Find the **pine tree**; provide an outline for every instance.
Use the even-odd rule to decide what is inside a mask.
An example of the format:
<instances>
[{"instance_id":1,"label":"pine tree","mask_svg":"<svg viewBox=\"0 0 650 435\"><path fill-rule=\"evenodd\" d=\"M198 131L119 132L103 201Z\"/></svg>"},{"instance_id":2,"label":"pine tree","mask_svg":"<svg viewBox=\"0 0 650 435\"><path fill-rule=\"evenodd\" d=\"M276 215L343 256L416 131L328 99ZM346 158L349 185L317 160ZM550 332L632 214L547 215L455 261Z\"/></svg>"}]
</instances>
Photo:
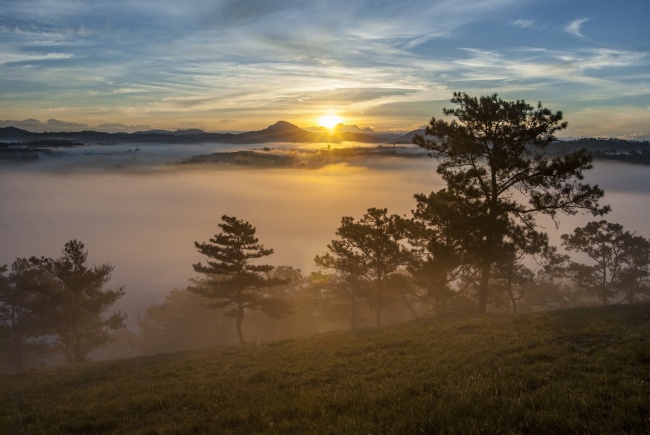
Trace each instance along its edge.
<instances>
[{"instance_id":1,"label":"pine tree","mask_svg":"<svg viewBox=\"0 0 650 435\"><path fill-rule=\"evenodd\" d=\"M12 371L19 372L38 362L47 355L48 347L44 337L49 333L45 319L47 313L48 305L44 295L51 282L40 266L35 262L25 258L18 258L11 264L11 271L8 276L3 276L7 269L5 265L0 270L0 323L3 346L2 359L8 363Z\"/></svg>"},{"instance_id":2,"label":"pine tree","mask_svg":"<svg viewBox=\"0 0 650 435\"><path fill-rule=\"evenodd\" d=\"M450 300L461 293L472 284L475 270L473 266L479 234L477 230L477 223L473 218L473 210L461 199L443 189L430 195L416 194L415 198L417 202L416 208L413 212L413 223L409 228L409 243L415 247L416 259L407 267L417 288L424 289L426 293L419 299L434 306L437 314L444 316Z\"/></svg>"},{"instance_id":3,"label":"pine tree","mask_svg":"<svg viewBox=\"0 0 650 435\"><path fill-rule=\"evenodd\" d=\"M336 232L337 237L328 246L329 252L315 258L315 262L320 268L337 270L353 277L355 281L361 284L361 291L366 290L367 300L375 307L376 326L381 325L381 312L391 301L391 277L411 260L411 253L402 242L407 238L406 227L406 220L397 215L387 215L387 209L370 208L359 221L355 221L352 217L344 216L341 221L341 225Z\"/></svg>"},{"instance_id":4,"label":"pine tree","mask_svg":"<svg viewBox=\"0 0 650 435\"><path fill-rule=\"evenodd\" d=\"M582 210L599 216L610 210L598 204L603 192L599 187L581 183L584 171L592 169L591 156L583 150L550 159L546 154L546 147L557 138L553 135L567 126L561 112L554 113L540 105L534 107L522 101L503 101L496 94L478 98L455 92L452 102L460 107L453 109L443 109L443 114L457 118L450 123L432 118L424 134L436 137L436 142L419 135L414 138L414 143L428 150L431 156L441 159L437 171L447 183L447 190L461 198L474 209L474 216L480 224L477 228L481 233L477 264L480 274L478 311L486 313L489 280L494 266L498 260L499 249L506 243L514 243L522 251L538 246L537 242L541 237L536 220L537 215L544 214L555 219L558 212L573 214Z\"/></svg>"},{"instance_id":5,"label":"pine tree","mask_svg":"<svg viewBox=\"0 0 650 435\"><path fill-rule=\"evenodd\" d=\"M259 310L272 317L284 317L290 313L289 304L283 300L274 296L266 289L283 284L284 280L267 277L275 266L255 263L260 259L274 253L273 249L266 249L255 235L257 230L249 223L231 216L224 215L219 226L223 232L217 234L206 243L194 243L199 252L208 258L205 265L200 263L192 265L195 271L205 275L205 279L196 279L192 280L195 285L188 287L190 291L214 300L209 306L223 309L225 315L236 317L236 327L240 343L244 343L242 323L247 310Z\"/></svg>"},{"instance_id":6,"label":"pine tree","mask_svg":"<svg viewBox=\"0 0 650 435\"><path fill-rule=\"evenodd\" d=\"M56 334L58 346L64 351L68 363L77 363L87 360L89 353L111 340L110 331L123 328L126 315L117 311L105 317L105 313L124 293L123 286L112 289L105 288L115 267L109 264L87 266L88 252L82 242L73 240L65 244L62 256L56 259L42 258L38 262L50 275L53 281L45 293L50 303L46 317L52 330Z\"/></svg>"},{"instance_id":7,"label":"pine tree","mask_svg":"<svg viewBox=\"0 0 650 435\"><path fill-rule=\"evenodd\" d=\"M565 273L573 279L577 286L590 295L596 296L602 305L607 305L613 300L633 302L642 294L648 295L650 288L650 240L624 230L622 225L601 220L590 222L583 227L576 228L572 234L565 234L561 236L563 246L569 251L581 253L588 258L588 262L579 262L566 259Z\"/></svg>"}]
</instances>

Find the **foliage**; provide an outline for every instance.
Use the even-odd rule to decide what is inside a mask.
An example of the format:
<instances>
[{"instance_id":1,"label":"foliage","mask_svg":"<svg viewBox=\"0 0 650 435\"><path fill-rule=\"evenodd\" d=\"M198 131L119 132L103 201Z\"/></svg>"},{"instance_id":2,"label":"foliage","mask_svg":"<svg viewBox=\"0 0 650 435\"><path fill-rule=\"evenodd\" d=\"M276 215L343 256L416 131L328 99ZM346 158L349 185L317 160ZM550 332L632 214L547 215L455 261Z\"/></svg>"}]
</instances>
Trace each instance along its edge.
<instances>
[{"instance_id":1,"label":"foliage","mask_svg":"<svg viewBox=\"0 0 650 435\"><path fill-rule=\"evenodd\" d=\"M74 239L66 243L61 257L54 259L48 258L34 259L50 276L52 284L47 287L44 295L48 302L46 317L49 327L56 335L57 345L64 352L68 363L78 363L86 360L90 352L111 340L110 331L123 328L126 315L120 312L115 312L104 318L105 312L120 298L125 294L122 286L112 290L105 287L114 268L109 264L87 266L87 252L83 243Z\"/></svg>"},{"instance_id":2,"label":"foliage","mask_svg":"<svg viewBox=\"0 0 650 435\"><path fill-rule=\"evenodd\" d=\"M473 216L473 210L460 198L443 189L430 195L416 194L417 207L413 212L413 222L409 229L409 243L415 247L415 257L408 267L417 288L424 289L425 293L420 297L419 293L415 293L417 300L432 303L438 315L445 315L451 299L464 291L473 281L474 270L473 261L478 240L477 226Z\"/></svg>"},{"instance_id":3,"label":"foliage","mask_svg":"<svg viewBox=\"0 0 650 435\"><path fill-rule=\"evenodd\" d=\"M402 244L407 235L406 228L406 220L397 215L387 215L387 209L370 208L359 221L355 221L352 217L344 216L341 221L341 225L336 232L337 237L328 246L329 252L315 257L315 264L323 269L330 269L342 272L346 276L352 276L345 281L358 287L358 291L365 292L365 297L375 307L377 327L381 324L381 310L391 302L391 291L390 278L411 260L411 252Z\"/></svg>"},{"instance_id":4,"label":"foliage","mask_svg":"<svg viewBox=\"0 0 650 435\"><path fill-rule=\"evenodd\" d=\"M499 262L495 266L490 284L492 298L495 305L504 307L511 306L513 314L517 314L517 301L524 299L526 285L534 281L534 272L526 266L517 258L513 255L510 256L506 256Z\"/></svg>"},{"instance_id":5,"label":"foliage","mask_svg":"<svg viewBox=\"0 0 650 435\"><path fill-rule=\"evenodd\" d=\"M496 94L478 98L455 92L452 102L460 107L453 109L444 109L443 114L457 118L450 122L433 118L425 131L425 135L437 137L437 141L428 140L423 136L415 136L414 143L428 150L431 156L441 159L437 171L447 183L447 190L467 202L474 210L474 216L480 224L477 229L481 234L477 265L480 271L480 282L478 290L479 312L486 312L489 280L500 249L503 244L513 244L520 250L529 252L540 248L547 237L537 230L536 215L545 214L555 219L558 212L572 214L582 210L597 215L606 213L610 208L598 205L604 192L596 186L581 183L584 171L592 168L591 158L584 150L549 159L546 154L546 148L555 138L554 134L567 127L560 112L552 112L538 104L536 108L522 101L503 101ZM527 202L518 199L523 195Z\"/></svg>"},{"instance_id":6,"label":"foliage","mask_svg":"<svg viewBox=\"0 0 650 435\"><path fill-rule=\"evenodd\" d=\"M578 301L578 294L574 290L573 285L551 277L547 277L542 274L538 273L534 280L528 282L524 285L525 293L525 304L527 308L533 311L545 311L579 306Z\"/></svg>"},{"instance_id":7,"label":"foliage","mask_svg":"<svg viewBox=\"0 0 650 435\"><path fill-rule=\"evenodd\" d=\"M650 307L647 303L510 316L488 316L458 319L431 319L386 327L325 334L307 339L221 347L213 350L80 365L38 372L25 376L2 376L3 393L0 397L0 429L1 433L94 434L214 433L327 434L412 433L650 433L650 411Z\"/></svg>"},{"instance_id":8,"label":"foliage","mask_svg":"<svg viewBox=\"0 0 650 435\"><path fill-rule=\"evenodd\" d=\"M118 312L105 317L105 313L124 293L122 286L114 290L104 288L114 267L108 264L90 267L86 266L87 253L82 242L73 240L65 244L62 257L55 259L42 257L18 258L12 263L10 276L4 276L7 270L5 265L0 274L0 322L3 344L3 358L17 372L40 362L55 350L63 351L68 363L76 363L86 360L91 352L112 340L110 331L123 328L125 315Z\"/></svg>"},{"instance_id":9,"label":"foliage","mask_svg":"<svg viewBox=\"0 0 650 435\"><path fill-rule=\"evenodd\" d=\"M355 275L347 274L342 271L333 270L333 273L325 273L321 271L313 272L307 277L308 284L306 291L311 299L314 313L318 316L332 322L344 320L355 330L362 322L362 304L367 303L363 292L358 291L363 285Z\"/></svg>"},{"instance_id":10,"label":"foliage","mask_svg":"<svg viewBox=\"0 0 650 435\"><path fill-rule=\"evenodd\" d=\"M650 292L650 240L641 237L624 230L622 225L601 220L590 222L583 227L576 228L572 234L562 234L562 243L567 250L581 253L587 256L591 264L586 264L565 258L566 264L563 271L572 278L576 285L587 293L596 297L604 305L616 300L620 301L635 302L639 296L648 296Z\"/></svg>"},{"instance_id":11,"label":"foliage","mask_svg":"<svg viewBox=\"0 0 650 435\"><path fill-rule=\"evenodd\" d=\"M9 365L10 370L19 372L31 366L38 365L48 353L48 346L44 339L48 332L48 328L44 319L48 310L47 302L43 296L47 288L52 284L43 270L37 263L25 258L18 258L11 264L11 272L7 277L3 274L8 271L5 265L0 270L0 322L2 334L2 360Z\"/></svg>"},{"instance_id":12,"label":"foliage","mask_svg":"<svg viewBox=\"0 0 650 435\"><path fill-rule=\"evenodd\" d=\"M275 295L290 303L291 311L288 315L280 319L267 316L262 312L255 312L251 318L251 327L258 341L266 341L302 337L315 334L332 328L327 326L321 317L319 307L308 290L309 284L308 279L302 274L301 270L290 266L280 265L268 273L268 278L282 283L274 288Z\"/></svg>"},{"instance_id":13,"label":"foliage","mask_svg":"<svg viewBox=\"0 0 650 435\"><path fill-rule=\"evenodd\" d=\"M256 260L271 255L274 249L265 249L255 235L256 229L249 223L231 216L224 215L219 226L223 232L217 234L206 243L194 243L199 252L207 257L206 265L199 263L193 265L194 270L205 275L205 279L193 279L195 286L189 286L188 290L213 300L210 307L223 309L225 315L235 317L238 336L240 343L245 343L241 325L247 310L259 310L270 316L280 318L290 314L289 304L263 290L286 283L283 279L271 278L267 275L274 267L270 265L255 264Z\"/></svg>"},{"instance_id":14,"label":"foliage","mask_svg":"<svg viewBox=\"0 0 650 435\"><path fill-rule=\"evenodd\" d=\"M205 306L210 303L210 299L184 289L174 289L168 293L163 303L149 305L137 321L140 329L138 345L142 355L212 347L238 342L235 324L237 319L224 315L222 311L206 310ZM300 270L287 266L278 266L268 273L269 278L284 283L273 288L274 296L290 301L295 311L283 319L271 318L259 310L246 313L246 326L247 336L254 337L256 341L308 335L319 331L315 329L315 319L311 318L313 312L304 292L305 280Z\"/></svg>"},{"instance_id":15,"label":"foliage","mask_svg":"<svg viewBox=\"0 0 650 435\"><path fill-rule=\"evenodd\" d=\"M208 299L182 289L173 289L167 294L164 302L160 304L150 304L138 319L138 326L140 330L138 340L138 348L143 355L203 348L233 343L228 330L233 327L234 320L230 317L219 315L204 309Z\"/></svg>"}]
</instances>

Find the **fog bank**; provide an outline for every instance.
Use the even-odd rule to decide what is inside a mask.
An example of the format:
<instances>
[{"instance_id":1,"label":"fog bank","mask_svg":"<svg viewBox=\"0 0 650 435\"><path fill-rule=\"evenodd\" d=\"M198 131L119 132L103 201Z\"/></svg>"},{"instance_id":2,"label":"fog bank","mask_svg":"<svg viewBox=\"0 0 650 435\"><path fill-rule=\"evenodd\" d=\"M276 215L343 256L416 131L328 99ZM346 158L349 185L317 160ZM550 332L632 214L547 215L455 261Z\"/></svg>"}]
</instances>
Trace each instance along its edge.
<instances>
[{"instance_id":1,"label":"fog bank","mask_svg":"<svg viewBox=\"0 0 650 435\"><path fill-rule=\"evenodd\" d=\"M216 167L160 167L146 171L102 170L77 169L66 171L34 170L30 168L2 168L0 175L0 197L5 205L0 218L0 264L10 264L16 257L41 256L57 257L66 242L72 239L82 240L89 251L89 262L97 264L109 262L115 266L111 285L125 285L126 295L120 302L120 307L129 311L163 300L168 291L176 287L185 287L194 273L191 264L204 260L193 246L193 241L205 241L220 231L221 215L226 214L247 220L257 228L261 243L276 251L267 261L275 265L290 265L307 271L314 269L313 258L324 251L344 215L361 216L368 207L387 207L391 213L408 214L414 206L413 194L442 187L430 160L422 159L395 162L384 158L379 168L356 167L345 165L328 166L321 169L251 169Z\"/></svg>"},{"instance_id":2,"label":"fog bank","mask_svg":"<svg viewBox=\"0 0 650 435\"><path fill-rule=\"evenodd\" d=\"M307 271L314 270L313 257L325 251L344 215L359 217L370 207L387 207L390 213L409 214L415 205L413 194L430 192L445 187L435 171L435 161L427 158L383 158L370 161L364 166L338 164L316 169L252 169L220 165L176 166L153 160L131 168L115 167L115 159L123 159L126 155L110 156L66 155L53 166L42 164L0 166L0 199L4 207L0 217L0 264L10 264L17 257L39 256L58 257L66 241L77 239L85 242L91 264L112 263L115 267L111 285L125 285L126 296L119 302L119 308L128 312L133 322L135 312L152 303L160 303L171 289L185 286L194 274L192 264L203 260L194 247L193 241L206 241L217 232L223 213L250 221L257 229L261 243L276 251L267 261L275 265L288 265ZM596 161L596 166L586 181L599 184L606 192L605 203L611 204L614 210L606 219L622 223L628 229L649 237L650 205L649 167ZM557 232L550 222L544 222L553 243L559 244L559 236L594 218L588 215L561 217L561 227Z\"/></svg>"}]
</instances>

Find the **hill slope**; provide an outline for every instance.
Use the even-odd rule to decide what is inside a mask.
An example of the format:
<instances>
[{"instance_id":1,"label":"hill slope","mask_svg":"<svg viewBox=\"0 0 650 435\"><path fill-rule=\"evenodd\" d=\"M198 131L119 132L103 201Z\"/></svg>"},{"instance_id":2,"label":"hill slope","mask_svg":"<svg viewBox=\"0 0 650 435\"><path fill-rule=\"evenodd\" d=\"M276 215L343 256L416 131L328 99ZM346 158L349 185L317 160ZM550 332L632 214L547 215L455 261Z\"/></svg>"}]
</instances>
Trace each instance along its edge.
<instances>
[{"instance_id":1,"label":"hill slope","mask_svg":"<svg viewBox=\"0 0 650 435\"><path fill-rule=\"evenodd\" d=\"M393 433L483 432L487 433L650 432L650 305L644 305L572 310L543 314L444 321L429 320L377 329L327 334L308 339L265 344L225 347L212 350L92 364L0 378L5 394L1 394L0 433L344 433L348 434Z\"/></svg>"}]
</instances>

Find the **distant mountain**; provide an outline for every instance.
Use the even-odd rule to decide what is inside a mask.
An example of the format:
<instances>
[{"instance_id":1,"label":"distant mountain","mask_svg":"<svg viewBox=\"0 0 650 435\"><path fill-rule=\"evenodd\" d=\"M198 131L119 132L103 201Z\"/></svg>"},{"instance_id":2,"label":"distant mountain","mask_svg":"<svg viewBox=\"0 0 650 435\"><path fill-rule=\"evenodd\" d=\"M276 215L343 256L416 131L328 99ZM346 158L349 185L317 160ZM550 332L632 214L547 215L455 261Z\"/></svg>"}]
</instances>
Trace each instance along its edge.
<instances>
[{"instance_id":1,"label":"distant mountain","mask_svg":"<svg viewBox=\"0 0 650 435\"><path fill-rule=\"evenodd\" d=\"M412 143L413 139L416 135L425 135L425 129L423 128L421 129L414 130L401 136L396 139L395 138L395 143L402 144L408 144Z\"/></svg>"},{"instance_id":2,"label":"distant mountain","mask_svg":"<svg viewBox=\"0 0 650 435\"><path fill-rule=\"evenodd\" d=\"M9 141L20 141L31 140L34 134L25 130L16 127L11 126L5 127L0 128L0 140Z\"/></svg>"},{"instance_id":3,"label":"distant mountain","mask_svg":"<svg viewBox=\"0 0 650 435\"><path fill-rule=\"evenodd\" d=\"M356 125L348 125L341 123L332 128L338 131L353 132L369 134L373 134L377 133L372 128L368 127L362 129ZM304 130L315 132L327 132L331 130L330 128L322 126L314 126L306 128Z\"/></svg>"},{"instance_id":4,"label":"distant mountain","mask_svg":"<svg viewBox=\"0 0 650 435\"><path fill-rule=\"evenodd\" d=\"M645 150L650 150L650 141L632 141L620 139L590 138L582 138L573 140L559 140L549 145L548 150L552 152L561 153L571 152L581 149L585 149L591 152L599 151L600 152L626 152Z\"/></svg>"},{"instance_id":5,"label":"distant mountain","mask_svg":"<svg viewBox=\"0 0 650 435\"><path fill-rule=\"evenodd\" d=\"M137 131L132 134L137 135L150 135L154 134L163 135L179 136L194 135L199 135L206 134L206 132L200 129L185 129L173 131L164 130L160 129L156 129L152 130L142 131Z\"/></svg>"},{"instance_id":6,"label":"distant mountain","mask_svg":"<svg viewBox=\"0 0 650 435\"><path fill-rule=\"evenodd\" d=\"M373 137L382 142L391 143L403 135L403 132L388 132L376 131L369 127L361 128L356 125L346 125L341 123L334 127L335 132L358 133ZM329 133L333 131L327 127L317 126L313 126L303 129L308 131L320 133Z\"/></svg>"},{"instance_id":7,"label":"distant mountain","mask_svg":"<svg viewBox=\"0 0 650 435\"><path fill-rule=\"evenodd\" d=\"M144 130L145 129L150 129L151 127L147 125L135 125L113 124L101 124L96 126L85 128L91 130L110 133L131 133ZM70 129L67 131L75 131Z\"/></svg>"},{"instance_id":8,"label":"distant mountain","mask_svg":"<svg viewBox=\"0 0 650 435\"><path fill-rule=\"evenodd\" d=\"M151 127L147 125L102 124L93 126L83 123L68 122L54 119L50 119L45 123L35 119L27 119L23 120L0 120L0 128L11 126L26 130L30 132L41 133L77 132L85 130L90 130L99 132L116 133L129 133L151 129Z\"/></svg>"},{"instance_id":9,"label":"distant mountain","mask_svg":"<svg viewBox=\"0 0 650 435\"><path fill-rule=\"evenodd\" d=\"M179 130L175 131L157 130L140 131L133 133L109 133L93 131L36 133L13 127L0 128L0 141L21 142L32 142L46 140L58 140L97 143L113 143L117 142L134 143L197 143L208 142L242 144L250 144L271 142L314 143L330 142L335 143L346 141L368 143L387 142L379 138L362 133L333 131L313 132L302 129L295 125L285 121L278 122L262 130L240 133L209 133L199 129Z\"/></svg>"},{"instance_id":10,"label":"distant mountain","mask_svg":"<svg viewBox=\"0 0 650 435\"><path fill-rule=\"evenodd\" d=\"M132 133L123 132L110 133L88 130L73 132L32 132L12 126L0 127L0 142L4 142L4 148L0 147L0 151L7 149L7 143L18 143L30 147L55 147L76 146L89 143L109 144L120 143L160 143L179 144L204 143L254 144L278 142L297 143L338 143L343 142L411 144L415 134L424 135L425 129L418 129L398 137L383 136L375 132L371 134L364 129L349 129L341 132L342 129L309 131L286 121L279 121L261 130L239 133L211 133L198 129L188 129L172 131L162 130L149 130ZM594 159L604 159L646 164L650 163L650 142L646 141L641 142L616 139L588 138L575 140L554 142L547 147L550 154L560 155L580 149L587 149Z\"/></svg>"},{"instance_id":11,"label":"distant mountain","mask_svg":"<svg viewBox=\"0 0 650 435\"><path fill-rule=\"evenodd\" d=\"M378 138L365 134L345 131L329 130L315 132L302 129L295 125L285 121L280 121L262 130L243 133L235 135L235 140L239 143L287 142L294 143L317 143L330 142L337 143L345 141L361 142L366 143L374 143L378 142Z\"/></svg>"},{"instance_id":12,"label":"distant mountain","mask_svg":"<svg viewBox=\"0 0 650 435\"><path fill-rule=\"evenodd\" d=\"M619 139L586 138L567 141L559 141L549 144L548 151L552 154L560 155L576 151L582 149L586 149L594 160L606 160L637 164L650 165L650 141L631 141Z\"/></svg>"},{"instance_id":13,"label":"distant mountain","mask_svg":"<svg viewBox=\"0 0 650 435\"><path fill-rule=\"evenodd\" d=\"M200 129L178 129L180 130L176 130L173 134L178 135L195 135L206 134L206 132Z\"/></svg>"}]
</instances>

